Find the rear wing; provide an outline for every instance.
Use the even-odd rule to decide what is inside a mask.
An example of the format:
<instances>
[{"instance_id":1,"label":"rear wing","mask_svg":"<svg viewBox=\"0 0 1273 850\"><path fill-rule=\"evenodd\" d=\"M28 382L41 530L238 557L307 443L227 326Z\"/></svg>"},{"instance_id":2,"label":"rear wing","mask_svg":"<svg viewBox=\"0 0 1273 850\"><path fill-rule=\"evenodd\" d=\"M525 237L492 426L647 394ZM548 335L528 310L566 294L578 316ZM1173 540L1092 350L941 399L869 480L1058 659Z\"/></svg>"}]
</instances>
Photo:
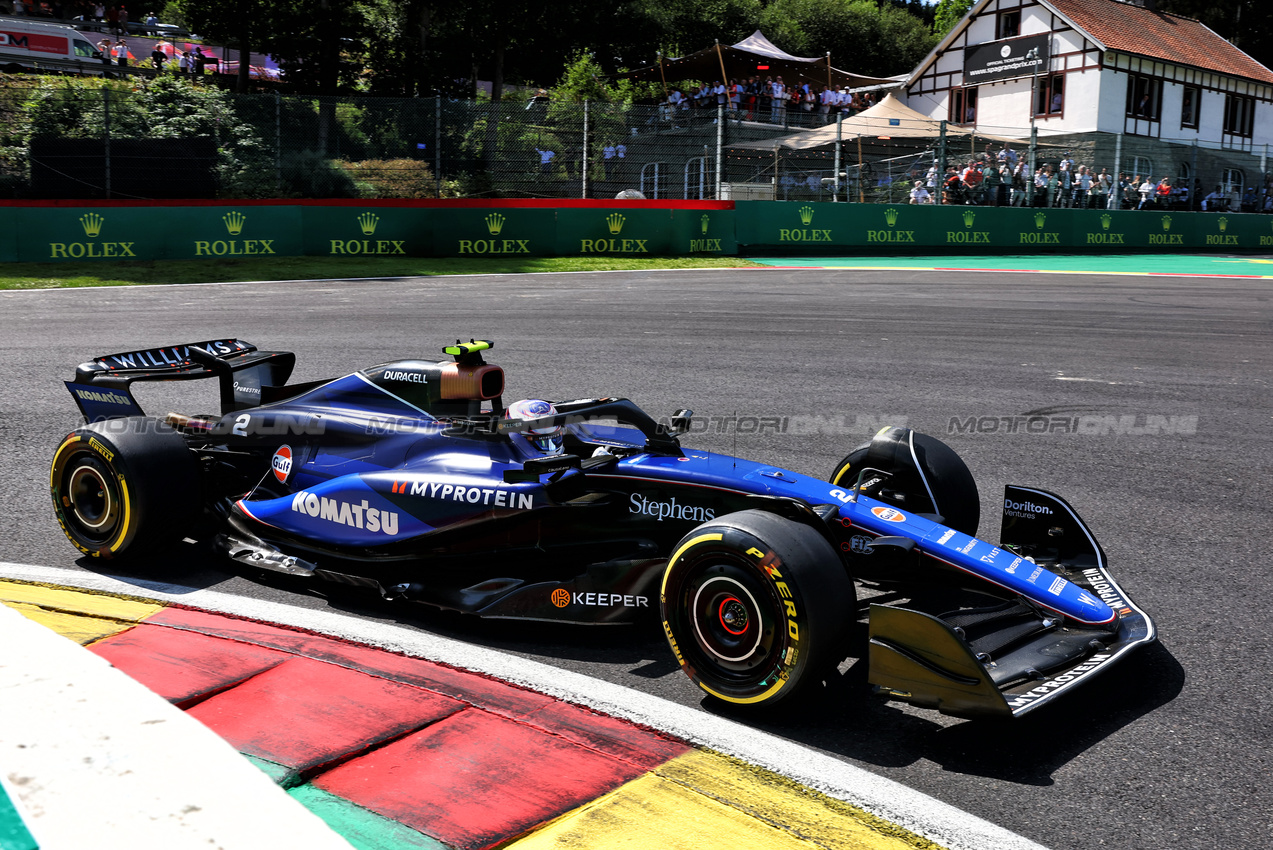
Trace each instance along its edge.
<instances>
[{"instance_id":1,"label":"rear wing","mask_svg":"<svg viewBox=\"0 0 1273 850\"><path fill-rule=\"evenodd\" d=\"M292 352L258 351L254 345L237 339L222 339L158 348L144 349L97 357L76 367L75 381L64 382L88 422L143 414L129 387L136 381L185 381L216 377L219 381L221 414L258 406L262 400L262 387L283 386L292 373L296 358Z\"/></svg>"}]
</instances>

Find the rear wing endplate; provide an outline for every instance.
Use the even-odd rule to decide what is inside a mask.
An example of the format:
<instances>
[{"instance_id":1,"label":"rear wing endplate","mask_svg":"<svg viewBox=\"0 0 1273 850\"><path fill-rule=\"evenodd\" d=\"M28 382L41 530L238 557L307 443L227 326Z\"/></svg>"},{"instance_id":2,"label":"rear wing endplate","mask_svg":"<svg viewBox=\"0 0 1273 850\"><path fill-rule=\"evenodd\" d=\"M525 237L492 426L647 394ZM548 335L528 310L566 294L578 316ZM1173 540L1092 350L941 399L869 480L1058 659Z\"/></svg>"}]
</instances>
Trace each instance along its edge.
<instances>
[{"instance_id":1,"label":"rear wing endplate","mask_svg":"<svg viewBox=\"0 0 1273 850\"><path fill-rule=\"evenodd\" d=\"M74 381L64 382L88 422L143 414L129 387L136 381L183 381L217 377L219 384L222 415L233 411L260 406L262 387L285 385L295 365L295 355L290 352L259 351L254 345L238 339L221 339L159 348L144 349L102 356L78 365Z\"/></svg>"}]
</instances>

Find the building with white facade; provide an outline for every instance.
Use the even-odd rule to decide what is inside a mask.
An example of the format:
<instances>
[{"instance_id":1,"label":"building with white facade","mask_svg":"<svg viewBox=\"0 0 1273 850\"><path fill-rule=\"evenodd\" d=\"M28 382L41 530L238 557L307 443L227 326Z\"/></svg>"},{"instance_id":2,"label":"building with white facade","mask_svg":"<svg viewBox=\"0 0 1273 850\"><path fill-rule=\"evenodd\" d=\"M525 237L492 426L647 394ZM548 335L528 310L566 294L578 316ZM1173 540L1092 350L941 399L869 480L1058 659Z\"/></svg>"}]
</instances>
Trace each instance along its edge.
<instances>
[{"instance_id":1,"label":"building with white facade","mask_svg":"<svg viewBox=\"0 0 1273 850\"><path fill-rule=\"evenodd\" d=\"M984 133L1028 138L1033 130L1048 149L1039 157L1057 159L1057 150L1072 149L1074 159L1095 167L1193 183L1204 190L1222 182L1228 192L1265 184L1273 145L1273 73L1198 21L1157 11L1153 0L977 0L966 16L912 73L902 90L908 105L923 114Z\"/></svg>"}]
</instances>

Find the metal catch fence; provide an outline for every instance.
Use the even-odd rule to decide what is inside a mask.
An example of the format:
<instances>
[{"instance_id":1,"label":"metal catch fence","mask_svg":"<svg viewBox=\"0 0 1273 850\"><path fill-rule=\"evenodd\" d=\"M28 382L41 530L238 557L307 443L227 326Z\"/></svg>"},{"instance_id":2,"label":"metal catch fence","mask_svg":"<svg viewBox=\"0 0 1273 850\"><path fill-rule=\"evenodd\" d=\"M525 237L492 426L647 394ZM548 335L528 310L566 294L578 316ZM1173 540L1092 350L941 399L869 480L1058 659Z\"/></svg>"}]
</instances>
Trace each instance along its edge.
<instances>
[{"instance_id":1,"label":"metal catch fence","mask_svg":"<svg viewBox=\"0 0 1273 850\"><path fill-rule=\"evenodd\" d=\"M434 98L321 97L234 93L172 79L128 89L114 84L91 88L54 83L0 88L0 196L13 198L138 199L161 198L610 198L629 189L653 199L754 199L896 203L919 202L1018 205L1135 207L1142 204L1141 183L1153 180L1153 204L1260 212L1273 205L1267 146L1240 149L1123 134L1092 133L1031 139L1030 127L977 127L973 133L940 121L867 123L853 115L791 109L761 113L715 104L694 108L548 100L484 102ZM1080 191L1080 165L1087 166L1099 190L1105 187L1099 171L1108 174L1108 191ZM980 175L971 187L963 178L971 162ZM1172 191L1164 197L1156 190L1165 176ZM950 183L952 166L962 177Z\"/></svg>"}]
</instances>

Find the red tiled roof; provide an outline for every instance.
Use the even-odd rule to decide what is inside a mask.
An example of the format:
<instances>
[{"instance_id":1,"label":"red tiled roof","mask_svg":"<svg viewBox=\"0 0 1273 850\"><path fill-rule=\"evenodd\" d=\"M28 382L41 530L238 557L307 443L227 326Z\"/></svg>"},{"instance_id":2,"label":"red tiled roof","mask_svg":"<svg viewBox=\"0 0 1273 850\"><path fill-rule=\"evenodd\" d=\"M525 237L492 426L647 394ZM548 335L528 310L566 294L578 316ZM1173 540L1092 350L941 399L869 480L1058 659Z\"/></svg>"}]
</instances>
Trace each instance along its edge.
<instances>
[{"instance_id":1,"label":"red tiled roof","mask_svg":"<svg viewBox=\"0 0 1273 850\"><path fill-rule=\"evenodd\" d=\"M1115 0L1045 0L1055 9L1111 50L1187 65L1237 77L1273 84L1273 72L1250 57L1196 20L1151 10Z\"/></svg>"}]
</instances>

